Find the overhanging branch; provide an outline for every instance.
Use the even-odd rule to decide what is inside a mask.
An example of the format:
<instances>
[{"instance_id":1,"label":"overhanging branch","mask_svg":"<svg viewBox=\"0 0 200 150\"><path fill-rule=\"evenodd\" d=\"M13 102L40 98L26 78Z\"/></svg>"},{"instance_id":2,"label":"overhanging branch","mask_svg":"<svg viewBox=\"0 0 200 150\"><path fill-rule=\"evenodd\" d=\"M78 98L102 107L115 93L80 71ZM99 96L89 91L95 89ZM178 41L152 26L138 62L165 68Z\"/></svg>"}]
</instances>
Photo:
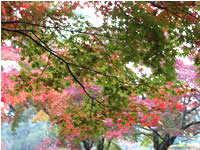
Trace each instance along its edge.
<instances>
[{"instance_id":1,"label":"overhanging branch","mask_svg":"<svg viewBox=\"0 0 200 150\"><path fill-rule=\"evenodd\" d=\"M69 32L76 33L77 32L78 33L92 35L97 35L101 36L101 34L95 33L86 32L78 30L69 30L64 27L49 26L42 25L34 23L22 21L9 21L5 22L7 21L2 21L1 23L2 25L11 24L25 24L39 27L47 29L60 29L60 30Z\"/></svg>"},{"instance_id":2,"label":"overhanging branch","mask_svg":"<svg viewBox=\"0 0 200 150\"><path fill-rule=\"evenodd\" d=\"M150 127L148 128L151 129L160 139L164 140L164 138L159 134L157 130L153 129Z\"/></svg>"},{"instance_id":3,"label":"overhanging branch","mask_svg":"<svg viewBox=\"0 0 200 150\"><path fill-rule=\"evenodd\" d=\"M183 17L178 15L172 11L167 8L169 7L165 7L155 4L154 1L147 1L147 3L151 4L151 5L160 9L166 10L167 11L175 16L179 18L181 18ZM196 20L194 21L198 23L200 20L200 19L194 16L188 12L181 10L183 12L190 16L195 18ZM161 3L162 3L162 2L161 1Z\"/></svg>"},{"instance_id":4,"label":"overhanging branch","mask_svg":"<svg viewBox=\"0 0 200 150\"><path fill-rule=\"evenodd\" d=\"M196 125L200 124L200 121L195 121L197 122L192 122L184 126L182 129L184 129L184 130L194 125Z\"/></svg>"},{"instance_id":5,"label":"overhanging branch","mask_svg":"<svg viewBox=\"0 0 200 150\"><path fill-rule=\"evenodd\" d=\"M87 91L83 84L81 83L80 82L75 76L71 70L70 66L69 68L69 63L67 62L61 57L52 52L50 49L44 46L39 42L36 40L31 36L23 32L18 30L14 30L5 28L2 28L2 30L7 31L19 33L27 37L37 44L37 45L41 47L45 50L49 52L51 54L57 58L61 61L65 63L67 68L69 72L73 78L81 87L89 98L94 99L96 99L90 95Z\"/></svg>"}]
</instances>

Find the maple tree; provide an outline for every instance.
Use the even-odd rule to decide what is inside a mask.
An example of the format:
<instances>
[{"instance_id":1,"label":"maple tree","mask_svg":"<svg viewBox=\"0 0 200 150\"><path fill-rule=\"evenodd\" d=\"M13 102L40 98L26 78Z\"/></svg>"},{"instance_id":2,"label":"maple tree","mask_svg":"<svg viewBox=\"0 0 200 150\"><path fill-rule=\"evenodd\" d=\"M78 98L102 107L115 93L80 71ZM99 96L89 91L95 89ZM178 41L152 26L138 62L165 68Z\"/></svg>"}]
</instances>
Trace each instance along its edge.
<instances>
[{"instance_id":1,"label":"maple tree","mask_svg":"<svg viewBox=\"0 0 200 150\"><path fill-rule=\"evenodd\" d=\"M167 103L165 99L161 101L156 99L152 100L146 99L141 101L150 107L154 109L156 107L154 106L159 106L157 111L153 112L157 114L158 122L156 125L152 124L155 119L149 123L152 123L150 124L144 124L136 126L136 129L133 130L135 135L136 134L143 134L147 137L143 140L151 139L147 141L152 141L155 149L166 149L171 145L172 145L176 138L177 137L185 137L189 138L199 133L199 125L200 121L199 114L199 91L192 92L185 89L184 90L176 89L176 92L178 92L183 93L177 96L172 95L168 93L162 92L162 94L159 94L160 98L164 96L167 101ZM150 115L140 114L142 118L145 117L144 119L152 118L157 116ZM168 87L164 89L169 91ZM147 143L145 144L149 144L151 143Z\"/></svg>"},{"instance_id":2,"label":"maple tree","mask_svg":"<svg viewBox=\"0 0 200 150\"><path fill-rule=\"evenodd\" d=\"M185 83L177 89L177 84L175 85L170 81L167 86L161 87L158 93L151 94L146 96L146 98L142 97L138 100L142 103L151 108L150 110L155 110L152 112L157 114L158 122L154 125L152 121L150 124L139 124L134 128L132 130L134 134L130 136L134 139L139 135L143 135L145 136L144 140L142 144L144 145L148 145L152 142L155 149L167 149L171 145L172 145L177 137L185 137L189 138L192 136L199 134L199 125L200 121L199 114L200 104L199 93L199 89L197 88L199 85L198 81L199 77L199 72L193 63L189 65L184 63L181 59L177 59L175 68L178 74L178 78L181 82ZM146 119L156 117L151 114L140 113L142 114L138 114L143 118L141 119ZM190 56L190 60L194 59L194 56Z\"/></svg>"},{"instance_id":3,"label":"maple tree","mask_svg":"<svg viewBox=\"0 0 200 150\"><path fill-rule=\"evenodd\" d=\"M165 128L159 122L167 120L162 120L167 113L180 115L186 113L182 101L183 94L189 94L188 101L194 94L189 87L183 85L175 79L183 79L189 73L188 68L197 73L185 82L194 85L194 88L198 88L198 84L192 79L198 79L199 68L189 67L185 69L181 66L181 62L176 66L182 74L176 78L176 74L175 65L177 56L184 55L196 55L195 62L198 67L200 63L200 58L198 53L200 44L199 39L199 6L197 2L89 2L82 4L79 2L1 2L2 11L1 22L2 38L2 58L5 60L13 60L17 61L21 68L19 71L13 70L9 72L2 72L2 102L5 103L2 115L3 121L10 119L10 117L4 113L4 109L8 109L6 105L16 109L14 120L18 120L19 115L29 105L33 105L41 112L46 113L52 123L60 126L60 137L61 145L67 140L72 141L76 139L83 142L85 149L91 149L94 143L96 143L98 150L105 149L103 145L106 138L111 141L113 137L122 138L124 134L132 134L129 129L135 125L140 124L144 127L150 127ZM95 27L81 16L76 15L74 12L77 7L92 7L103 16L104 22L100 27ZM159 145L158 134L155 135L154 146L155 149L167 149L173 142L168 143L164 142ZM142 77L138 77L134 71L127 67L128 62L133 62L135 67L142 73ZM152 69L152 73L149 77L145 75L139 66L143 65ZM6 40L10 40L14 44L10 47L6 45ZM148 99L142 100L139 96L147 94ZM181 47L182 51L178 50L177 47ZM196 112L196 103L192 103L195 107ZM184 44L190 42L190 46ZM154 133L158 132L153 129Z\"/></svg>"}]
</instances>

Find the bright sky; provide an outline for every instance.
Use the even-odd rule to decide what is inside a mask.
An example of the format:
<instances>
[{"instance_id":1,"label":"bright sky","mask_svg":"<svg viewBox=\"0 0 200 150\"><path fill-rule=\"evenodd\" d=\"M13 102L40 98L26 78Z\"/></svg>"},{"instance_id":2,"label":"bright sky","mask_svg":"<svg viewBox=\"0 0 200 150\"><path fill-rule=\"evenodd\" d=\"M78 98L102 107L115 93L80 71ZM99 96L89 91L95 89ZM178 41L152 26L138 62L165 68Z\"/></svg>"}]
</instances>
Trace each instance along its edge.
<instances>
[{"instance_id":1,"label":"bright sky","mask_svg":"<svg viewBox=\"0 0 200 150\"><path fill-rule=\"evenodd\" d=\"M101 16L99 12L98 17L97 17L95 13L95 9L91 7L87 8L83 8L85 9L77 8L75 11L76 14L84 16L88 21L96 27L98 27L102 25L103 23L103 18L102 14Z\"/></svg>"}]
</instances>

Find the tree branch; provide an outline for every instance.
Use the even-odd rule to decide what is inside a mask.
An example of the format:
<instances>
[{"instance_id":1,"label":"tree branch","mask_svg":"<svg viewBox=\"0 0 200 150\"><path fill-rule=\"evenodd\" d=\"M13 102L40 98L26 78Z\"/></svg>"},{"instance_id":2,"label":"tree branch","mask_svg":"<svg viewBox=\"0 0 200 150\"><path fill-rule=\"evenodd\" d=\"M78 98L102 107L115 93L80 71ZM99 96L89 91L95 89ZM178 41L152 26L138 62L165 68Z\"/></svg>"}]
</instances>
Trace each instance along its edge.
<instances>
[{"instance_id":1,"label":"tree branch","mask_svg":"<svg viewBox=\"0 0 200 150\"><path fill-rule=\"evenodd\" d=\"M187 113L188 114L192 113L194 111L200 107L200 106L196 106L198 107L195 107L189 110Z\"/></svg>"},{"instance_id":2,"label":"tree branch","mask_svg":"<svg viewBox=\"0 0 200 150\"><path fill-rule=\"evenodd\" d=\"M0 29L8 31L21 32L32 32L33 33L37 31L26 29L21 29L13 30L15 29L3 28L3 27Z\"/></svg>"},{"instance_id":3,"label":"tree branch","mask_svg":"<svg viewBox=\"0 0 200 150\"><path fill-rule=\"evenodd\" d=\"M183 18L172 11L170 10L166 7L165 7L158 5L155 4L154 1L148 1L146 2L154 6L154 7L158 7L157 8L165 10L169 12L175 16L179 17L177 18ZM193 17L197 20L196 22L200 21L200 19L199 19L188 12L182 11L183 12ZM183 10L183 9L182 8L182 10Z\"/></svg>"},{"instance_id":4,"label":"tree branch","mask_svg":"<svg viewBox=\"0 0 200 150\"><path fill-rule=\"evenodd\" d=\"M200 124L200 121L195 121L197 122L192 122L186 125L182 128L184 130L194 125Z\"/></svg>"},{"instance_id":5,"label":"tree branch","mask_svg":"<svg viewBox=\"0 0 200 150\"><path fill-rule=\"evenodd\" d=\"M105 150L108 150L111 144L112 140L113 139L109 140L108 144Z\"/></svg>"},{"instance_id":6,"label":"tree branch","mask_svg":"<svg viewBox=\"0 0 200 150\"><path fill-rule=\"evenodd\" d=\"M92 99L91 104L90 117L91 118L92 118L92 114L94 103L94 99Z\"/></svg>"},{"instance_id":7,"label":"tree branch","mask_svg":"<svg viewBox=\"0 0 200 150\"><path fill-rule=\"evenodd\" d=\"M46 44L47 43L45 43L38 37L35 38L39 38L37 39L41 41L39 42L36 40L34 38L27 34L21 31L4 28L1 28L2 30L11 32L15 32L23 35L27 37L37 44L37 45L41 47L45 50L49 52L51 54L57 58L61 61L65 63L67 68L69 72L73 78L81 87L84 91L87 96L93 100L97 101L100 104L105 107L105 105L98 100L94 97L93 97L89 94L84 86L76 77L71 70L70 66L69 66L70 64L61 57L57 55L54 53L53 52ZM44 46L40 43L41 42L45 45L45 46ZM32 33L35 35L33 32ZM48 47L44 47L46 46L47 46Z\"/></svg>"},{"instance_id":8,"label":"tree branch","mask_svg":"<svg viewBox=\"0 0 200 150\"><path fill-rule=\"evenodd\" d=\"M48 65L49 65L51 54L51 52L48 57L48 60L46 65L44 66L46 67L42 70L41 77L45 71L46 70Z\"/></svg>"},{"instance_id":9,"label":"tree branch","mask_svg":"<svg viewBox=\"0 0 200 150\"><path fill-rule=\"evenodd\" d=\"M159 134L157 130L155 130L150 127L148 128L151 129L160 139L164 140L164 138Z\"/></svg>"},{"instance_id":10,"label":"tree branch","mask_svg":"<svg viewBox=\"0 0 200 150\"><path fill-rule=\"evenodd\" d=\"M48 48L44 46L39 42L29 35L23 32L18 30L14 30L5 28L2 28L2 30L14 32L19 33L27 37L37 44L37 45L41 47L57 58L66 64L66 66L69 72L73 78L81 87L89 98L96 99L90 95L87 91L83 84L81 83L80 82L75 76L71 70L70 66L69 68L69 63L67 62L61 57L52 52L51 49ZM41 41L41 39L40 39L33 33L36 37L38 39Z\"/></svg>"},{"instance_id":11,"label":"tree branch","mask_svg":"<svg viewBox=\"0 0 200 150\"><path fill-rule=\"evenodd\" d=\"M85 66L75 64L68 62L67 62L68 64L73 66L78 67L83 69L88 70L95 73L105 76L113 78L122 83L128 83L121 80L116 76L111 75L104 73L101 72L96 70L91 69ZM2 27L2 30L15 32L19 32L17 33L24 31L28 31L33 33L36 31L30 30L15 30ZM49 27L39 25L26 22L18 21L12 21L10 22L5 22L8 23L24 23L34 25L43 27L47 28L51 28ZM43 44L47 47L46 43L45 43L40 40ZM77 32L75 31L70 31L73 32ZM52 52L54 51L52 50L51 50ZM4 21L3 23L5 23ZM52 28L54 28L53 26Z\"/></svg>"},{"instance_id":12,"label":"tree branch","mask_svg":"<svg viewBox=\"0 0 200 150\"><path fill-rule=\"evenodd\" d=\"M152 1L148 1L146 2L154 6L154 7L158 7L157 8L165 10L178 17L178 18L182 18L182 17L171 11L166 7L164 7L157 5Z\"/></svg>"},{"instance_id":13,"label":"tree branch","mask_svg":"<svg viewBox=\"0 0 200 150\"><path fill-rule=\"evenodd\" d=\"M9 24L17 24L15 23L20 24L25 24L29 25L36 26L48 29L60 29L61 30L70 32L75 33L75 32L83 34L93 35L97 35L101 36L101 34L95 33L86 32L82 31L74 30L69 30L64 28L51 26L46 26L38 24L30 23L31 22L19 21L10 21L6 22L4 21L0 23L4 25Z\"/></svg>"}]
</instances>

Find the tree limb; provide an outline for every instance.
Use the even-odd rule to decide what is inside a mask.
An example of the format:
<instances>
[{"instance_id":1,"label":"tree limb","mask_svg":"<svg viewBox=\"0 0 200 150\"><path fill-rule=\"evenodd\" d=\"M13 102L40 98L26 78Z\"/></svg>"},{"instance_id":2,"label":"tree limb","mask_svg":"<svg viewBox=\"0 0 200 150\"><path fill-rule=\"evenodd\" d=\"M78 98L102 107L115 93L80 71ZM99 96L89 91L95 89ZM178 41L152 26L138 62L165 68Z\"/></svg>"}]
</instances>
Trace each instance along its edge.
<instances>
[{"instance_id":1,"label":"tree limb","mask_svg":"<svg viewBox=\"0 0 200 150\"><path fill-rule=\"evenodd\" d=\"M186 125L182 128L184 130L194 125L200 124L200 121L195 121L197 122L192 122Z\"/></svg>"},{"instance_id":2,"label":"tree limb","mask_svg":"<svg viewBox=\"0 0 200 150\"><path fill-rule=\"evenodd\" d=\"M112 140L113 139L109 140L108 144L105 150L108 150L111 144Z\"/></svg>"},{"instance_id":3,"label":"tree limb","mask_svg":"<svg viewBox=\"0 0 200 150\"><path fill-rule=\"evenodd\" d=\"M172 11L167 8L169 7L165 7L158 5L155 4L154 1L148 1L146 2L154 6L154 7L158 7L157 8L165 10L169 12L175 16L179 17L177 18L183 18ZM194 22L196 22L200 21L200 19L194 16L188 12L182 11L183 12L195 18L197 21ZM183 10L183 9L182 8L182 10Z\"/></svg>"},{"instance_id":4,"label":"tree limb","mask_svg":"<svg viewBox=\"0 0 200 150\"><path fill-rule=\"evenodd\" d=\"M97 35L101 36L101 34L95 33L86 32L77 30L69 30L64 28L51 26L47 26L33 23L29 22L21 21L6 21L8 22L3 21L3 22L0 23L4 25L9 24L15 24L13 23L21 24L25 24L35 26L41 27L47 29L60 29L61 30L70 32L75 33L75 32L83 34L93 35Z\"/></svg>"},{"instance_id":5,"label":"tree limb","mask_svg":"<svg viewBox=\"0 0 200 150\"><path fill-rule=\"evenodd\" d=\"M151 129L160 139L164 140L164 138L159 134L157 130L155 130L150 127L148 128Z\"/></svg>"},{"instance_id":6,"label":"tree limb","mask_svg":"<svg viewBox=\"0 0 200 150\"><path fill-rule=\"evenodd\" d=\"M81 87L89 98L96 99L90 95L87 91L83 84L81 83L80 82L75 76L71 70L70 66L69 68L69 63L67 62L61 57L52 52L50 49L44 46L39 42L29 35L23 32L18 30L14 30L5 28L2 28L2 30L14 32L19 33L27 37L37 44L37 45L41 47L57 58L66 64L67 68L69 72L73 78ZM37 38L39 39L38 36Z\"/></svg>"}]
</instances>

